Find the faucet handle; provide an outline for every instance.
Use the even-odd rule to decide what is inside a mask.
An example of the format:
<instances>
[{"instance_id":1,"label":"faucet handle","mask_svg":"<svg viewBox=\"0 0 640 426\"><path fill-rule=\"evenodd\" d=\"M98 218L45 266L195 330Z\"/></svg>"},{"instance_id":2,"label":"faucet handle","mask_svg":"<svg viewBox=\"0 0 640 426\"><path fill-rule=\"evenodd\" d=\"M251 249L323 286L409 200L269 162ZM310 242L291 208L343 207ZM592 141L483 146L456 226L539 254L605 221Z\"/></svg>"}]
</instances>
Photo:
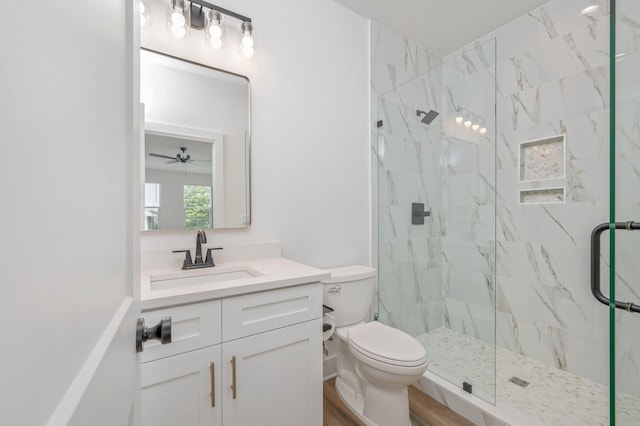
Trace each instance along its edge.
<instances>
[{"instance_id":1,"label":"faucet handle","mask_svg":"<svg viewBox=\"0 0 640 426\"><path fill-rule=\"evenodd\" d=\"M215 247L217 248L207 248L206 258L205 260L205 264L211 264L211 266L215 266L215 265L212 253L210 252L213 250L221 250L224 248L220 247Z\"/></svg>"},{"instance_id":2,"label":"faucet handle","mask_svg":"<svg viewBox=\"0 0 640 426\"><path fill-rule=\"evenodd\" d=\"M180 253L184 252L185 254L185 258L184 260L182 269L187 269L188 266L193 264L193 263L190 250L186 249L188 250L173 250L172 253Z\"/></svg>"}]
</instances>

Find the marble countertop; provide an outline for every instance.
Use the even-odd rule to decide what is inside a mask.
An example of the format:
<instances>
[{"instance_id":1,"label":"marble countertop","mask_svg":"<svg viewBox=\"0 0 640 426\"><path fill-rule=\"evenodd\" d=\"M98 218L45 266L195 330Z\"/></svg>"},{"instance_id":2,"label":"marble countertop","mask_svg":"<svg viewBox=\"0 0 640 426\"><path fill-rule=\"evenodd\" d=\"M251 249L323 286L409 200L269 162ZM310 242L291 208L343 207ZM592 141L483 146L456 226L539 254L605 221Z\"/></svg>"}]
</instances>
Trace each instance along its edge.
<instances>
[{"instance_id":1,"label":"marble countertop","mask_svg":"<svg viewBox=\"0 0 640 426\"><path fill-rule=\"evenodd\" d=\"M147 271L143 271L141 278L141 307L142 311L233 296L250 293L317 282L329 278L331 273L316 268L280 257L219 263L216 267L184 271L175 268ZM250 277L218 282L178 286L160 289L152 289L152 277L160 275L180 277L186 277L205 274L224 269L230 269L246 267L260 275Z\"/></svg>"}]
</instances>

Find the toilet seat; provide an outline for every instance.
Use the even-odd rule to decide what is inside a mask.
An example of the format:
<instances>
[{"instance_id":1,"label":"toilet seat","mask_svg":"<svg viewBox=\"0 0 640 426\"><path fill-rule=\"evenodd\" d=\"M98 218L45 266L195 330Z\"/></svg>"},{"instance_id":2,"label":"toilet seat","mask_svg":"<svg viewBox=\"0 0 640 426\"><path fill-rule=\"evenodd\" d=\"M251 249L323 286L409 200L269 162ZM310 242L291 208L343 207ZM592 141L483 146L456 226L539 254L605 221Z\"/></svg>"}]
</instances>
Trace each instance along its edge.
<instances>
[{"instance_id":1,"label":"toilet seat","mask_svg":"<svg viewBox=\"0 0 640 426\"><path fill-rule=\"evenodd\" d=\"M385 325L377 321L373 321L350 329L348 333L348 342L351 349L367 359L373 360L377 364L384 364L396 367L419 367L424 366L427 362L426 352L424 347L417 340L406 333L394 328Z\"/></svg>"}]
</instances>

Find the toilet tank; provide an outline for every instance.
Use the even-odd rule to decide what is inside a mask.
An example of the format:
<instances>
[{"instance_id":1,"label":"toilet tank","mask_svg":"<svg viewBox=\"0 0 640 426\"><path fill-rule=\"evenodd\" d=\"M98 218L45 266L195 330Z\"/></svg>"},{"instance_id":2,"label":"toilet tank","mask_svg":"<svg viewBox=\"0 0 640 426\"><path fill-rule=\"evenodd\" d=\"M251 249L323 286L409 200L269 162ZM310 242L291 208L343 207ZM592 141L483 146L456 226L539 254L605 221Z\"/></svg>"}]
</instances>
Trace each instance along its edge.
<instances>
[{"instance_id":1,"label":"toilet tank","mask_svg":"<svg viewBox=\"0 0 640 426\"><path fill-rule=\"evenodd\" d=\"M326 271L331 273L331 278L322 281L323 285L323 303L334 310L331 315L335 317L336 323L336 327L342 327L358 323L366 320L371 305L375 282L376 269L364 266L355 265L330 269Z\"/></svg>"}]
</instances>

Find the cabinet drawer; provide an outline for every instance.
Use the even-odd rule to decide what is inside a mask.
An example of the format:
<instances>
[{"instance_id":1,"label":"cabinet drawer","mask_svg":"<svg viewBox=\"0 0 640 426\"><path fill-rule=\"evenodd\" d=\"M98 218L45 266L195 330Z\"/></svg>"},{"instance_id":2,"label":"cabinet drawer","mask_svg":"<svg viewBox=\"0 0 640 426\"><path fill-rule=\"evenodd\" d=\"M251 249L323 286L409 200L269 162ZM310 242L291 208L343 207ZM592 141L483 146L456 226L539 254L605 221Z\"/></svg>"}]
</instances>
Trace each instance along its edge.
<instances>
[{"instance_id":1,"label":"cabinet drawer","mask_svg":"<svg viewBox=\"0 0 640 426\"><path fill-rule=\"evenodd\" d=\"M153 326L163 317L168 316L172 317L172 343L161 345L157 340L149 340L144 345L144 350L141 355L141 362L146 362L185 352L220 343L221 339L221 300L215 300L176 307L143 312L142 316L147 326Z\"/></svg>"},{"instance_id":2,"label":"cabinet drawer","mask_svg":"<svg viewBox=\"0 0 640 426\"><path fill-rule=\"evenodd\" d=\"M222 333L223 341L227 341L318 318L322 316L322 283L316 283L261 292L223 299L222 306L224 317L224 321Z\"/></svg>"}]
</instances>

